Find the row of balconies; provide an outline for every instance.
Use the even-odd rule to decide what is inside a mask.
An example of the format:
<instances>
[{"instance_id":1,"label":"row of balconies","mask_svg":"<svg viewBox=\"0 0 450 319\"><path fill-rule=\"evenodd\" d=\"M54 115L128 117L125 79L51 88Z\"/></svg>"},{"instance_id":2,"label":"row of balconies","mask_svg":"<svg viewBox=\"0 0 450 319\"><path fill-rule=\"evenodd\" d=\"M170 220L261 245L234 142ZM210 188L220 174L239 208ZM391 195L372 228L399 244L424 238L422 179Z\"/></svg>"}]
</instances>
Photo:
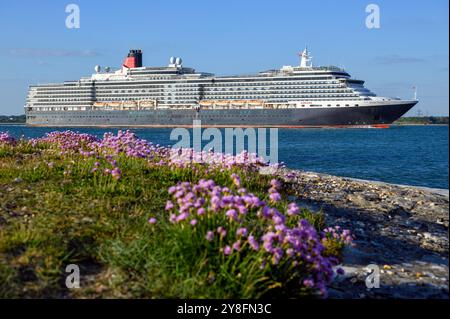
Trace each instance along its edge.
<instances>
[{"instance_id":1,"label":"row of balconies","mask_svg":"<svg viewBox=\"0 0 450 319\"><path fill-rule=\"evenodd\" d=\"M252 82L241 81L237 80L234 82L222 82L218 80L215 81L214 84L210 82L196 81L191 83L181 82L175 79L175 80L165 83L155 83L149 80L136 83L131 82L133 81L121 82L116 83L112 82L98 85L97 88L101 86L112 88L125 86L127 88L131 86L139 88L144 88L150 85L153 87L165 87L170 86L183 87L187 87L198 86L202 85L206 87L213 86L231 87L240 86L264 86L278 84L282 85L285 84L295 85L316 84L339 84L339 81L298 81L298 79L281 80L259 81L256 79Z\"/></svg>"},{"instance_id":2,"label":"row of balconies","mask_svg":"<svg viewBox=\"0 0 450 319\"><path fill-rule=\"evenodd\" d=\"M357 97L360 95L354 93L340 94L336 94L337 92L318 91L315 93L328 93L326 94L300 94L300 92L287 91L281 93L267 92L263 95L255 94L251 92L242 92L238 95L234 92L223 92L219 95L207 92L207 93L203 95L203 99L259 99L270 100L274 97L281 96L284 98L292 99L325 99L330 98L330 100L342 98ZM104 97L100 96L96 96L98 100L113 101L134 100L140 97L142 98L165 99L170 98L178 100L184 100L192 98L195 96L194 100L198 99L198 93L188 93L182 94L178 93L152 94L132 94L132 96L122 97L112 97L108 95ZM60 104L64 101L64 104L68 104L93 103L93 98L63 99L57 99L49 97L51 98L37 98L27 99L28 103L35 105Z\"/></svg>"},{"instance_id":3,"label":"row of balconies","mask_svg":"<svg viewBox=\"0 0 450 319\"><path fill-rule=\"evenodd\" d=\"M311 87L313 86L305 87L286 86L284 87L272 87L250 88L204 88L202 92L218 92L255 91L262 91L285 90L292 90L296 89L300 91L305 91L306 89L313 90L325 89L328 90L335 90L335 92L352 91L351 89L345 87L339 86L331 86L327 87L325 86ZM148 89L136 90L114 90L116 91L108 90L97 90L96 95L105 94L113 94L132 93L160 92L170 91L177 92L200 92L199 88L193 89L183 89L179 88L167 89L160 89L146 88Z\"/></svg>"},{"instance_id":4,"label":"row of balconies","mask_svg":"<svg viewBox=\"0 0 450 319\"><path fill-rule=\"evenodd\" d=\"M313 85L296 85L288 84L290 85L270 84L260 84L262 85L242 86L233 86L211 85L204 85L188 86L174 85L156 86L152 85L142 86L132 86L128 85L123 87L96 87L95 92L120 92L125 93L129 91L150 90L187 90L185 91L202 89L209 90L219 89L228 90L244 89L263 88L274 88L278 89L291 88L296 88L300 89L305 88L347 88L347 86L339 85L319 85L321 86ZM70 90L69 90L66 92L75 92Z\"/></svg>"}]
</instances>

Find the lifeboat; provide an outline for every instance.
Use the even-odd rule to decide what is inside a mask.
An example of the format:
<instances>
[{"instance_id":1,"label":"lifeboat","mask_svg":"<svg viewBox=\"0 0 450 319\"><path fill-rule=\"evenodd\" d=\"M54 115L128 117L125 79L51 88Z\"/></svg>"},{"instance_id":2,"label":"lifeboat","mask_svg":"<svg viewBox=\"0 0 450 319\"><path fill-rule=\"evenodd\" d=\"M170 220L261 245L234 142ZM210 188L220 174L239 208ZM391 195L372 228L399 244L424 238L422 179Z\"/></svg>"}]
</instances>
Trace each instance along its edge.
<instances>
[{"instance_id":1,"label":"lifeboat","mask_svg":"<svg viewBox=\"0 0 450 319\"><path fill-rule=\"evenodd\" d=\"M140 100L138 103L140 107L144 108L155 107L156 103L154 100Z\"/></svg>"},{"instance_id":2,"label":"lifeboat","mask_svg":"<svg viewBox=\"0 0 450 319\"><path fill-rule=\"evenodd\" d=\"M265 103L263 101L259 100L252 100L248 101L248 104L252 106L261 106Z\"/></svg>"},{"instance_id":3,"label":"lifeboat","mask_svg":"<svg viewBox=\"0 0 450 319\"><path fill-rule=\"evenodd\" d=\"M231 101L217 101L215 104L218 106L229 106L230 102Z\"/></svg>"},{"instance_id":4,"label":"lifeboat","mask_svg":"<svg viewBox=\"0 0 450 319\"><path fill-rule=\"evenodd\" d=\"M109 102L108 101L107 106L112 108L115 109L120 108L121 103L119 102Z\"/></svg>"},{"instance_id":5,"label":"lifeboat","mask_svg":"<svg viewBox=\"0 0 450 319\"><path fill-rule=\"evenodd\" d=\"M137 107L137 103L134 101L126 101L124 102L123 103L123 108L135 108Z\"/></svg>"},{"instance_id":6,"label":"lifeboat","mask_svg":"<svg viewBox=\"0 0 450 319\"><path fill-rule=\"evenodd\" d=\"M246 105L246 101L240 100L232 100L231 103L232 106L241 107Z\"/></svg>"},{"instance_id":7,"label":"lifeboat","mask_svg":"<svg viewBox=\"0 0 450 319\"><path fill-rule=\"evenodd\" d=\"M102 102L94 102L93 107L96 108L104 108L107 104L108 103Z\"/></svg>"}]
</instances>

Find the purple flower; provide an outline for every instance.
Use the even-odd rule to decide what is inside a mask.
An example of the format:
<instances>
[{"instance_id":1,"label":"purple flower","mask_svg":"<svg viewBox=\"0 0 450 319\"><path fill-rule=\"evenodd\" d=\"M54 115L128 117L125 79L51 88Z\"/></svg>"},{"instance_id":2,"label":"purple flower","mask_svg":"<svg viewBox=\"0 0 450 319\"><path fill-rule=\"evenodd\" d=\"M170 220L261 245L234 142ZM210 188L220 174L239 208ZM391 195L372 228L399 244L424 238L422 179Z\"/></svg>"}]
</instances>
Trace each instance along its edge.
<instances>
[{"instance_id":1,"label":"purple flower","mask_svg":"<svg viewBox=\"0 0 450 319\"><path fill-rule=\"evenodd\" d=\"M214 235L213 231L208 231L206 235L206 239L210 242L213 240L214 236Z\"/></svg>"},{"instance_id":2,"label":"purple flower","mask_svg":"<svg viewBox=\"0 0 450 319\"><path fill-rule=\"evenodd\" d=\"M236 187L240 187L241 186L241 182L240 177L236 174L234 172L231 176L232 180Z\"/></svg>"},{"instance_id":3,"label":"purple flower","mask_svg":"<svg viewBox=\"0 0 450 319\"><path fill-rule=\"evenodd\" d=\"M151 224L156 224L157 221L156 218L153 217L151 218L147 221Z\"/></svg>"},{"instance_id":4,"label":"purple flower","mask_svg":"<svg viewBox=\"0 0 450 319\"><path fill-rule=\"evenodd\" d=\"M224 255L230 255L232 251L231 247L227 245L227 246L224 247L223 251Z\"/></svg>"},{"instance_id":5,"label":"purple flower","mask_svg":"<svg viewBox=\"0 0 450 319\"><path fill-rule=\"evenodd\" d=\"M239 211L239 214L243 215L247 214L248 211L247 208L242 205L240 205L237 207Z\"/></svg>"},{"instance_id":6,"label":"purple flower","mask_svg":"<svg viewBox=\"0 0 450 319\"><path fill-rule=\"evenodd\" d=\"M289 216L297 215L299 212L300 211L296 203L290 203L288 206L288 212L287 212Z\"/></svg>"},{"instance_id":7,"label":"purple flower","mask_svg":"<svg viewBox=\"0 0 450 319\"><path fill-rule=\"evenodd\" d=\"M232 246L233 249L237 251L240 251L241 247L240 244L241 244L239 240L235 242L234 242Z\"/></svg>"},{"instance_id":8,"label":"purple flower","mask_svg":"<svg viewBox=\"0 0 450 319\"><path fill-rule=\"evenodd\" d=\"M242 227L243 228L238 228L236 232L236 235L239 236L244 236L244 238L247 234L247 229Z\"/></svg>"},{"instance_id":9,"label":"purple flower","mask_svg":"<svg viewBox=\"0 0 450 319\"><path fill-rule=\"evenodd\" d=\"M205 199L203 198L198 198L195 203L194 206L195 208L199 208L205 203Z\"/></svg>"},{"instance_id":10,"label":"purple flower","mask_svg":"<svg viewBox=\"0 0 450 319\"><path fill-rule=\"evenodd\" d=\"M172 202L171 201L167 201L166 204L165 209L166 211L171 210L174 206Z\"/></svg>"},{"instance_id":11,"label":"purple flower","mask_svg":"<svg viewBox=\"0 0 450 319\"><path fill-rule=\"evenodd\" d=\"M296 174L294 172L290 172L285 176L289 179L291 179L296 177Z\"/></svg>"},{"instance_id":12,"label":"purple flower","mask_svg":"<svg viewBox=\"0 0 450 319\"><path fill-rule=\"evenodd\" d=\"M261 211L262 216L265 218L271 218L272 214L272 213L271 209L267 206L264 206Z\"/></svg>"},{"instance_id":13,"label":"purple flower","mask_svg":"<svg viewBox=\"0 0 450 319\"><path fill-rule=\"evenodd\" d=\"M289 257L292 257L294 254L294 249L290 248L289 247L286 251L286 255Z\"/></svg>"},{"instance_id":14,"label":"purple flower","mask_svg":"<svg viewBox=\"0 0 450 319\"><path fill-rule=\"evenodd\" d=\"M280 181L276 180L277 179L273 179L270 182L270 184L275 190L279 190L281 188L281 184Z\"/></svg>"},{"instance_id":15,"label":"purple flower","mask_svg":"<svg viewBox=\"0 0 450 319\"><path fill-rule=\"evenodd\" d=\"M0 144L6 144L14 146L16 143L17 142L15 138L8 134L10 133L6 132L0 132Z\"/></svg>"},{"instance_id":16,"label":"purple flower","mask_svg":"<svg viewBox=\"0 0 450 319\"><path fill-rule=\"evenodd\" d=\"M178 190L180 191L177 191L174 195L175 198L179 198L183 196L184 195L184 191L182 190Z\"/></svg>"},{"instance_id":17,"label":"purple flower","mask_svg":"<svg viewBox=\"0 0 450 319\"><path fill-rule=\"evenodd\" d=\"M275 248L272 258L272 263L275 265L277 265L281 259L283 255L283 250L281 248L277 248L276 250Z\"/></svg>"},{"instance_id":18,"label":"purple flower","mask_svg":"<svg viewBox=\"0 0 450 319\"><path fill-rule=\"evenodd\" d=\"M275 193L271 193L269 196L269 197L272 202L277 202L281 200L281 195L277 192L273 192Z\"/></svg>"},{"instance_id":19,"label":"purple flower","mask_svg":"<svg viewBox=\"0 0 450 319\"><path fill-rule=\"evenodd\" d=\"M190 222L191 225L194 226L199 222L195 219L192 219Z\"/></svg>"},{"instance_id":20,"label":"purple flower","mask_svg":"<svg viewBox=\"0 0 450 319\"><path fill-rule=\"evenodd\" d=\"M225 215L231 219L236 220L237 218L237 214L236 210L232 209L231 209L227 211Z\"/></svg>"},{"instance_id":21,"label":"purple flower","mask_svg":"<svg viewBox=\"0 0 450 319\"><path fill-rule=\"evenodd\" d=\"M284 223L286 218L285 217L285 216L278 212L277 212L273 214L272 221L277 225L283 224Z\"/></svg>"},{"instance_id":22,"label":"purple flower","mask_svg":"<svg viewBox=\"0 0 450 319\"><path fill-rule=\"evenodd\" d=\"M176 219L177 222L185 220L189 215L189 213L185 213L187 212L183 213L177 216Z\"/></svg>"},{"instance_id":23,"label":"purple flower","mask_svg":"<svg viewBox=\"0 0 450 319\"><path fill-rule=\"evenodd\" d=\"M227 232L226 229L221 226L220 225L217 229L217 232L222 238L226 236Z\"/></svg>"},{"instance_id":24,"label":"purple flower","mask_svg":"<svg viewBox=\"0 0 450 319\"><path fill-rule=\"evenodd\" d=\"M259 244L255 238L253 237L255 236L250 235L248 238L248 242L251 247L253 250L258 251L259 249Z\"/></svg>"},{"instance_id":25,"label":"purple flower","mask_svg":"<svg viewBox=\"0 0 450 319\"><path fill-rule=\"evenodd\" d=\"M175 186L171 186L168 190L169 194L171 194L175 193L177 188Z\"/></svg>"}]
</instances>

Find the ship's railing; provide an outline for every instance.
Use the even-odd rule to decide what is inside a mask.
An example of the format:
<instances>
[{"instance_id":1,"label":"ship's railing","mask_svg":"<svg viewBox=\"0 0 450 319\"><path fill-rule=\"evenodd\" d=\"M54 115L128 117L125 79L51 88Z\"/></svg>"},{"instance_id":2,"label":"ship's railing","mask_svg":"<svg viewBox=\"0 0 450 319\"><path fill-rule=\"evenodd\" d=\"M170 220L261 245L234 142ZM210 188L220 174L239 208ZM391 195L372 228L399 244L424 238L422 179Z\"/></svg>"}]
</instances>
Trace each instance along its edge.
<instances>
[{"instance_id":1,"label":"ship's railing","mask_svg":"<svg viewBox=\"0 0 450 319\"><path fill-rule=\"evenodd\" d=\"M339 71L344 72L346 71L342 68L336 67L338 66L334 66L330 65L332 66L321 66L311 67L312 70L316 70L333 71Z\"/></svg>"}]
</instances>

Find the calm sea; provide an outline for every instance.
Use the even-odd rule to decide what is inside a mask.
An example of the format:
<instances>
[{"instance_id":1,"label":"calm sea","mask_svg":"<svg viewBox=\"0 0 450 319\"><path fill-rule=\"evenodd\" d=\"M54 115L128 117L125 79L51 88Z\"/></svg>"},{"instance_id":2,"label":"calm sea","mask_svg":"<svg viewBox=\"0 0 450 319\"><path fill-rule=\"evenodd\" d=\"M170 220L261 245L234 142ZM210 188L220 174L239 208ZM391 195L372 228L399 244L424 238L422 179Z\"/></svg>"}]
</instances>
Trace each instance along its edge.
<instances>
[{"instance_id":1,"label":"calm sea","mask_svg":"<svg viewBox=\"0 0 450 319\"><path fill-rule=\"evenodd\" d=\"M449 132L448 126L394 126L389 129L279 129L279 145L278 159L291 168L326 173L343 176L401 184L448 189ZM146 129L132 129L138 136L162 145L173 145L176 141L170 141L170 129ZM48 132L57 130L53 128L27 127L23 125L0 125L0 131L8 131L15 136L39 137ZM112 128L74 128L73 130L101 136L106 131L118 131Z\"/></svg>"}]
</instances>

